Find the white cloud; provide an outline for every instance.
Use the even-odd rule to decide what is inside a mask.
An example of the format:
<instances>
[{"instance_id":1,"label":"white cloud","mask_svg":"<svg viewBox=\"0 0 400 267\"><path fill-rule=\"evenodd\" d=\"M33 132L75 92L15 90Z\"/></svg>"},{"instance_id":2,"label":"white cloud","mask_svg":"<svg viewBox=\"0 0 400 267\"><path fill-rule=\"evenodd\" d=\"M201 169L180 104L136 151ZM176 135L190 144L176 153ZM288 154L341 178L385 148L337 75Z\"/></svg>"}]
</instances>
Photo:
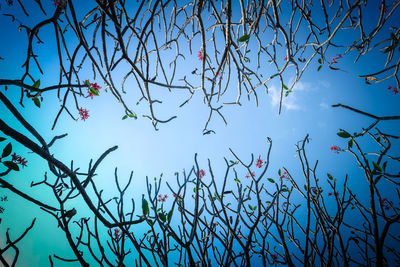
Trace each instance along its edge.
<instances>
[{"instance_id":1,"label":"white cloud","mask_svg":"<svg viewBox=\"0 0 400 267\"><path fill-rule=\"evenodd\" d=\"M329 88L331 85L328 81L324 80L319 80L318 83L318 85L321 85L322 87Z\"/></svg>"},{"instance_id":2,"label":"white cloud","mask_svg":"<svg viewBox=\"0 0 400 267\"><path fill-rule=\"evenodd\" d=\"M283 96L282 103L283 107L288 110L300 110L301 108L296 102L297 98L295 94L295 93L294 89L293 92L287 97ZM269 87L269 91L268 91L271 98L271 105L274 107L280 104L280 90L275 86L273 85ZM304 89L299 89L302 90Z\"/></svg>"},{"instance_id":3,"label":"white cloud","mask_svg":"<svg viewBox=\"0 0 400 267\"><path fill-rule=\"evenodd\" d=\"M326 102L322 102L318 105L323 109L328 109L329 107L329 106Z\"/></svg>"}]
</instances>

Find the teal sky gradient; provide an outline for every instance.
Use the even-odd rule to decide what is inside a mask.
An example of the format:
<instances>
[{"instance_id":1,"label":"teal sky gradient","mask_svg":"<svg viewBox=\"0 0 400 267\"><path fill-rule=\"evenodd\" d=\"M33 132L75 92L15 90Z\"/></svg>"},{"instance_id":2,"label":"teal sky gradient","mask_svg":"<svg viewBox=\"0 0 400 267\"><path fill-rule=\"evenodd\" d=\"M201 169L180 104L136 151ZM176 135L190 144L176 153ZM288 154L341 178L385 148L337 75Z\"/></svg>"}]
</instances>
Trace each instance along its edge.
<instances>
[{"instance_id":1,"label":"teal sky gradient","mask_svg":"<svg viewBox=\"0 0 400 267\"><path fill-rule=\"evenodd\" d=\"M40 109L26 98L24 108L19 105L20 89L11 85L6 92L4 86L0 88L26 119L48 142L56 135L68 133L67 137L57 141L50 151L69 167L71 159L83 172L87 170L90 159L96 160L103 152L114 145L119 147L102 162L95 178L98 188L104 189L105 196L113 197L117 192L114 181L114 171L117 166L120 180L127 181L132 170L134 183L126 195L140 201L142 194L146 194L146 175L151 180L163 173L163 181L175 185L174 172L190 171L194 163L194 154L198 153L199 167L206 171L205 180L210 179L206 160L211 159L214 174L221 176L225 170L224 156L229 160L234 159L230 152L229 147L245 162L249 162L252 154L265 160L267 148L267 136L273 140L268 176L278 180L278 168L286 167L300 183L304 181L294 145L310 133L311 143L307 145L309 160L313 165L317 159L322 187L329 185L325 182L326 172L335 176L340 184L348 173L350 186L358 186L359 180L364 179L360 170L356 168L354 159L347 153L334 154L329 149L333 145L346 148L346 141L336 135L340 127L352 133L368 126L373 120L343 109L331 108L332 104L342 103L379 116L399 114L400 94L395 95L387 89L392 80L369 85L356 76L375 70L384 64L385 58L381 52L373 51L354 64L355 54L343 57L337 65L344 71L332 71L325 63L321 71L317 72L318 62L312 63L290 95L284 99L282 114L278 115L277 99L280 88L277 78L268 84L269 93L265 94L264 88L258 87L259 107L255 105L254 97L250 95L250 101L243 97L241 106L225 106L222 111L227 120L227 125L217 116L213 117L208 128L214 130L216 134L203 135L202 131L208 116L208 110L200 93L196 93L191 101L181 108L177 107L189 96L186 92L174 89L170 92L163 88L151 88L155 98L163 100L163 104L156 106L156 113L161 120L177 114L177 118L166 124L159 125L159 130L155 131L149 120L141 116L149 111L145 102L136 105L139 94L134 79L127 80L125 100L138 115L138 119L121 120L124 110L111 95L102 88L98 97L79 100L80 105L90 111L89 120L72 120L64 111L53 131L51 127L61 104L53 92L46 93ZM13 237L28 226L34 216L37 220L34 230L20 243L20 266L48 266L48 255L53 253L69 258L74 256L54 218L1 188L0 195L8 195L9 201L5 204L6 212L0 227L0 245L4 245L5 231L9 226ZM26 45L26 34L17 30L19 24L10 22L10 17L0 16L0 35L0 54L5 59L0 61L0 78L19 78L22 74L22 66ZM28 159L28 165L18 173L14 172L6 177L18 188L23 189L39 199L55 201L49 189L30 188L31 181L40 182L48 168L46 162L14 141L7 139L13 143L14 150ZM35 48L44 68L44 75L36 74L44 87L57 82L58 66L54 46L48 46L54 41L46 36L54 29L48 28L49 32L40 32L47 44ZM192 54L184 47L186 59L182 59L176 73L177 80L196 68L200 69L201 63L196 57L201 43L197 37L198 44L194 45ZM4 105L0 103L0 117L21 133L28 134L6 109ZM82 198L77 198L69 202L69 208L77 207L79 217L91 214L82 205ZM398 133L400 128L399 122L386 122L379 125L387 132ZM1 12L16 12L17 7L8 7L2 2ZM172 204L172 194L164 184L161 192L170 195L166 205ZM76 119L79 115L70 98L68 105ZM243 183L247 183L244 169L237 168ZM148 230L146 225L134 226L136 232ZM31 15L28 22L39 20L40 13ZM327 53L331 57L344 52L338 49ZM345 41L348 36L344 34L337 37L338 42ZM51 13L54 8L49 1L45 8ZM92 82L91 69L87 68L87 76ZM249 48L256 50L255 44L250 39ZM268 62L263 62L261 69L270 67ZM236 97L235 90L229 97L234 101ZM285 77L289 82L294 76L289 74ZM386 30L381 33L387 37L391 32ZM375 15L375 9L371 6L371 17ZM97 83L104 87L101 79L95 79ZM127 71L122 72L126 66L121 66L121 77ZM58 260L56 266L65 266ZM237 86L236 82L232 81L230 86ZM256 174L261 170L254 168Z\"/></svg>"}]
</instances>

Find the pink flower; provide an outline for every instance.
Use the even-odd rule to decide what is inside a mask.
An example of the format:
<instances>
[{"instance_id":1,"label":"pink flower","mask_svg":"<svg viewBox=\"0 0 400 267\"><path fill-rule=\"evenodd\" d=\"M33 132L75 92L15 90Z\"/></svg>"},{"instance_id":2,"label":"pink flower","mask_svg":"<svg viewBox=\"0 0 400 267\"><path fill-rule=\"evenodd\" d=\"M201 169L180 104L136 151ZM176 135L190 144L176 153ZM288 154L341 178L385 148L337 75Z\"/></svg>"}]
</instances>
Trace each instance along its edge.
<instances>
[{"instance_id":1,"label":"pink flower","mask_svg":"<svg viewBox=\"0 0 400 267\"><path fill-rule=\"evenodd\" d=\"M256 166L256 167L261 168L263 164L263 161L261 159L257 159Z\"/></svg>"},{"instance_id":2,"label":"pink flower","mask_svg":"<svg viewBox=\"0 0 400 267\"><path fill-rule=\"evenodd\" d=\"M276 254L272 254L271 256L274 262L275 261L276 261L278 257L277 256Z\"/></svg>"},{"instance_id":3,"label":"pink flower","mask_svg":"<svg viewBox=\"0 0 400 267\"><path fill-rule=\"evenodd\" d=\"M287 56L285 56L284 59L286 62L288 60Z\"/></svg>"},{"instance_id":4,"label":"pink flower","mask_svg":"<svg viewBox=\"0 0 400 267\"><path fill-rule=\"evenodd\" d=\"M16 155L15 151L14 154L10 155L12 156L12 161L23 166L23 167L27 166L26 163L29 162L20 156Z\"/></svg>"},{"instance_id":5,"label":"pink flower","mask_svg":"<svg viewBox=\"0 0 400 267\"><path fill-rule=\"evenodd\" d=\"M53 1L53 5L56 7L59 6L60 2L60 0L51 0Z\"/></svg>"},{"instance_id":6,"label":"pink flower","mask_svg":"<svg viewBox=\"0 0 400 267\"><path fill-rule=\"evenodd\" d=\"M200 169L198 173L196 171L195 174L198 175L199 179L200 179L205 176L205 171L202 169Z\"/></svg>"},{"instance_id":7,"label":"pink flower","mask_svg":"<svg viewBox=\"0 0 400 267\"><path fill-rule=\"evenodd\" d=\"M379 7L379 11L382 11L383 5L382 3ZM384 10L384 14L388 13L387 12L387 7L385 7Z\"/></svg>"},{"instance_id":8,"label":"pink flower","mask_svg":"<svg viewBox=\"0 0 400 267\"><path fill-rule=\"evenodd\" d=\"M97 91L102 88L96 83L90 83L91 88L95 89Z\"/></svg>"},{"instance_id":9,"label":"pink flower","mask_svg":"<svg viewBox=\"0 0 400 267\"><path fill-rule=\"evenodd\" d=\"M13 6L13 0L6 0L7 4L11 6L12 4Z\"/></svg>"},{"instance_id":10,"label":"pink flower","mask_svg":"<svg viewBox=\"0 0 400 267\"><path fill-rule=\"evenodd\" d=\"M285 170L282 175L281 174L280 179L290 180L288 179L290 178L286 175L288 174Z\"/></svg>"},{"instance_id":11,"label":"pink flower","mask_svg":"<svg viewBox=\"0 0 400 267\"><path fill-rule=\"evenodd\" d=\"M174 193L173 192L173 197L176 198L178 198L178 200L181 200L183 197L181 194L177 195Z\"/></svg>"},{"instance_id":12,"label":"pink flower","mask_svg":"<svg viewBox=\"0 0 400 267\"><path fill-rule=\"evenodd\" d=\"M387 198L382 198L380 201L381 206L386 210L389 210L390 209L389 200L388 202Z\"/></svg>"},{"instance_id":13,"label":"pink flower","mask_svg":"<svg viewBox=\"0 0 400 267\"><path fill-rule=\"evenodd\" d=\"M203 59L203 54L201 50L199 51L197 56L200 61L203 61L204 57Z\"/></svg>"},{"instance_id":14,"label":"pink flower","mask_svg":"<svg viewBox=\"0 0 400 267\"><path fill-rule=\"evenodd\" d=\"M400 88L392 87L390 84L388 87L388 90L390 90L395 94L396 94L400 91L397 90Z\"/></svg>"},{"instance_id":15,"label":"pink flower","mask_svg":"<svg viewBox=\"0 0 400 267\"><path fill-rule=\"evenodd\" d=\"M331 146L330 150L334 153L338 154L341 150L341 148L337 146Z\"/></svg>"},{"instance_id":16,"label":"pink flower","mask_svg":"<svg viewBox=\"0 0 400 267\"><path fill-rule=\"evenodd\" d=\"M333 192L335 193L330 192L329 191L328 196L333 196L333 195L337 197L339 194L338 192Z\"/></svg>"},{"instance_id":17,"label":"pink flower","mask_svg":"<svg viewBox=\"0 0 400 267\"><path fill-rule=\"evenodd\" d=\"M337 55L336 56L336 57L331 58L331 64L334 64L339 62L335 61L339 59L343 57L342 56L341 54Z\"/></svg>"},{"instance_id":18,"label":"pink flower","mask_svg":"<svg viewBox=\"0 0 400 267\"><path fill-rule=\"evenodd\" d=\"M121 236L120 229L116 228L114 230L114 236L117 241Z\"/></svg>"},{"instance_id":19,"label":"pink flower","mask_svg":"<svg viewBox=\"0 0 400 267\"><path fill-rule=\"evenodd\" d=\"M81 119L85 121L85 120L89 118L89 114L87 109L83 109L82 106L79 110L79 114L81 117Z\"/></svg>"},{"instance_id":20,"label":"pink flower","mask_svg":"<svg viewBox=\"0 0 400 267\"><path fill-rule=\"evenodd\" d=\"M253 177L255 177L255 173L253 172L251 172L251 177L255 178ZM244 177L249 178L250 177L250 173L249 173Z\"/></svg>"},{"instance_id":21,"label":"pink flower","mask_svg":"<svg viewBox=\"0 0 400 267\"><path fill-rule=\"evenodd\" d=\"M88 92L88 96L86 97L91 97L92 100L94 95L95 96L92 91L93 91L97 92L97 96L99 94L99 90L102 88L96 83L90 83L89 80L85 80L84 83L87 85L89 85Z\"/></svg>"},{"instance_id":22,"label":"pink flower","mask_svg":"<svg viewBox=\"0 0 400 267\"><path fill-rule=\"evenodd\" d=\"M14 154L10 155L12 156L12 161L17 161L20 157L19 155L18 157L14 151Z\"/></svg>"},{"instance_id":23,"label":"pink flower","mask_svg":"<svg viewBox=\"0 0 400 267\"><path fill-rule=\"evenodd\" d=\"M158 202L165 202L167 200L168 196L166 193L164 196L160 194L158 196Z\"/></svg>"}]
</instances>

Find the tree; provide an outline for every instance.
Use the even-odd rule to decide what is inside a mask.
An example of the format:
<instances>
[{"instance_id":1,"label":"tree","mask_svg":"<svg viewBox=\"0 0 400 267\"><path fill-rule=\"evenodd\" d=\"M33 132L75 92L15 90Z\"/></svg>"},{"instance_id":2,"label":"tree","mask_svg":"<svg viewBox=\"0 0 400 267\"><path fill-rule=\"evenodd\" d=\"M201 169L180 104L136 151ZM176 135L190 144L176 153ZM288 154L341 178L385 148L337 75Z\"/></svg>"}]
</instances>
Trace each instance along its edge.
<instances>
[{"instance_id":1,"label":"tree","mask_svg":"<svg viewBox=\"0 0 400 267\"><path fill-rule=\"evenodd\" d=\"M388 88L396 94L399 87L398 75L399 61L398 44L400 30L390 25L395 20L400 2L334 1L290 1L286 3L275 1L195 1L185 4L172 1L143 1L134 4L127 1L96 1L87 5L65 0L53 1L55 8L51 9L48 2L36 0L28 4L18 1L18 8L27 16L40 10L44 16L30 26L22 20L23 14L4 12L27 36L26 56L19 79L0 79L5 90L0 92L0 101L13 118L0 117L3 149L1 160L4 169L0 174L0 183L2 187L36 205L55 219L63 232L74 255L72 260L58 255L48 256L52 266L54 260L78 262L84 266L96 261L99 265L115 265L132 264L129 258L133 253L136 265L250 265L260 261L264 266L272 264L295 265L334 265L367 264L386 265L400 262L400 257L396 247L399 240L394 231L400 220L398 203L382 195L383 184L392 183L398 195L398 156L391 154L392 143L400 138L395 134L385 133L375 126L381 121L400 120L399 116L380 117L343 104L335 105L377 120L368 127L352 134L342 129L337 135L347 140L347 148L331 147L334 153L351 153L364 173L369 194L367 200L358 197L356 191L348 186L348 175L340 185L332 174L327 175L328 189L322 187L316 164L310 164L305 148L310 139L308 135L295 146L305 182L301 181L283 166L275 178L269 176L272 141L269 137L265 156L246 162L231 149L232 159L225 159L225 174L217 178L210 160L206 169L200 167L196 155L192 169L175 174L176 183L166 182L170 194L162 193L163 174L151 181L146 177L147 188L139 204L127 193L132 181L132 172L126 185L122 185L116 168L114 174L118 197L106 198L94 179L102 162L117 146L108 149L84 171L60 160L51 153L53 144L67 135L58 135L48 142L18 110L7 95L7 88L21 88L19 105L23 106L28 98L40 109L44 99L54 99L53 90L61 104L52 126L53 130L65 112L74 120L89 118L89 111L80 104L84 98L94 98L108 90L123 108L122 119L138 118L138 114L127 100L136 97L138 106L143 101L149 110L141 116L150 120L155 130L162 124L175 119L175 115L156 113L157 104L162 104L160 88L174 95L175 102L181 101L177 91L184 91L186 99L178 106L183 107L200 94L208 110L208 116L203 129L203 135L215 133L208 125L215 114L227 124L222 108L228 105L241 105L244 94L258 105L261 87L269 90L268 84L276 78L280 83L279 114L285 98L290 96L299 80L309 67L342 71L338 66L342 58L355 57L355 61L374 52L386 57L385 65L360 76L368 84L394 79L396 83ZM52 177L30 184L35 188L49 187L57 203L47 203L18 189L5 178L26 164L26 159L12 149L15 142L21 144L47 162ZM56 53L59 67L58 80L44 84L38 76L46 75L39 53L43 47ZM7 246L0 250L0 259L4 265L14 264L18 259L19 251L16 245L34 226L35 219L23 233L14 240L6 233ZM90 217L80 217L78 208L68 209L66 204L77 197L91 210ZM368 137L380 148L366 154L362 139ZM179 67L192 61L193 53L202 67L188 70ZM15 249L14 263L8 262L4 256L9 249ZM30 136L17 130L9 122L16 119ZM364 219L361 225L353 224L347 219L357 215ZM124 87L131 80L135 81L136 91ZM144 225L147 232L137 235L135 228ZM92 69L93 81L88 80L86 69ZM335 57L329 57L328 51L338 52ZM338 38L339 34L349 34L350 38ZM165 202L173 194L172 206ZM247 174L244 179L239 173L244 170ZM5 1L11 6L16 5L13 1Z\"/></svg>"}]
</instances>

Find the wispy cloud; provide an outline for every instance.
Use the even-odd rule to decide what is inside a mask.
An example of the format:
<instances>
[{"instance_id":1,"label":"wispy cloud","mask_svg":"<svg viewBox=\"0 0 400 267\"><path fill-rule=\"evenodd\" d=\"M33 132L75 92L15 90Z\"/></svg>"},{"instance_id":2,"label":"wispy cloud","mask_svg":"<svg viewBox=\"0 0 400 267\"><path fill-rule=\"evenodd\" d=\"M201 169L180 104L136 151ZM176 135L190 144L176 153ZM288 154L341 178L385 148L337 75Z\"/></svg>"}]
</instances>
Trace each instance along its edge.
<instances>
[{"instance_id":1,"label":"wispy cloud","mask_svg":"<svg viewBox=\"0 0 400 267\"><path fill-rule=\"evenodd\" d=\"M329 106L326 102L322 102L318 105L323 109L328 109L329 107Z\"/></svg>"},{"instance_id":2,"label":"wispy cloud","mask_svg":"<svg viewBox=\"0 0 400 267\"><path fill-rule=\"evenodd\" d=\"M295 92L293 89L293 93L292 93L287 97L283 96L282 104L285 109L290 110L300 110L301 108L296 102L297 98L295 94ZM271 104L273 107L277 107L275 106L279 105L280 99L280 90L274 85L273 85L269 87L269 92L271 99Z\"/></svg>"},{"instance_id":3,"label":"wispy cloud","mask_svg":"<svg viewBox=\"0 0 400 267\"><path fill-rule=\"evenodd\" d=\"M332 85L327 81L325 80L319 80L318 82L318 86L319 85L323 87L328 88Z\"/></svg>"}]
</instances>

